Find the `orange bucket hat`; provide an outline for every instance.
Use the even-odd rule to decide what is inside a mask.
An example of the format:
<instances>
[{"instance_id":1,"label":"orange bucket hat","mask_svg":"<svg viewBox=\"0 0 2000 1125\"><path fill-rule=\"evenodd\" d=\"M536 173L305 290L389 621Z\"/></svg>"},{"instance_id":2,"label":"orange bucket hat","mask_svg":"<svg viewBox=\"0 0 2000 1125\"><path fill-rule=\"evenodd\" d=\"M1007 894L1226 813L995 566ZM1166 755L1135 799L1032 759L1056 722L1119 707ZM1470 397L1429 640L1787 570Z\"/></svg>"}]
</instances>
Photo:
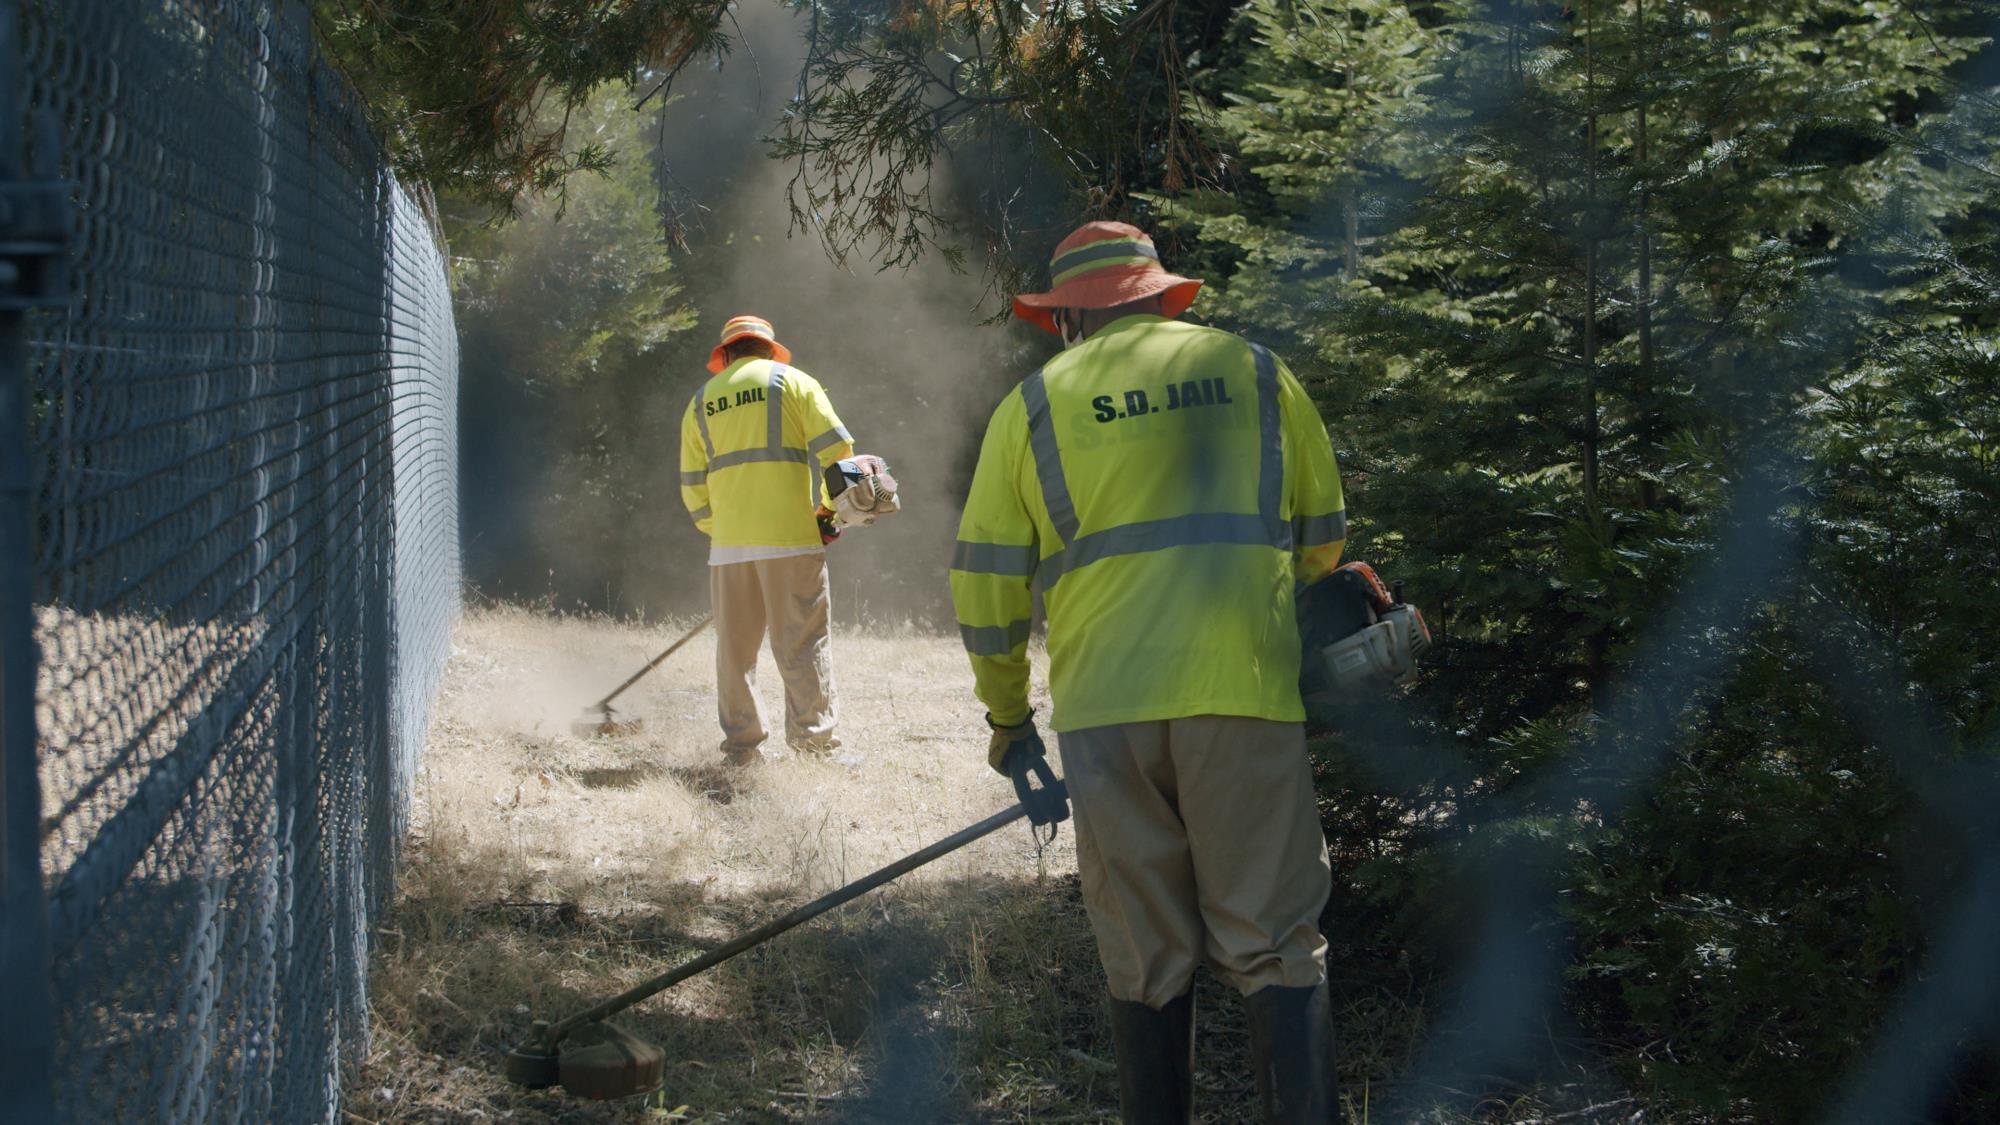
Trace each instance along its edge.
<instances>
[{"instance_id":1,"label":"orange bucket hat","mask_svg":"<svg viewBox=\"0 0 2000 1125\"><path fill-rule=\"evenodd\" d=\"M729 343L752 336L772 343L773 357L779 363L791 363L790 350L776 340L773 326L765 319L752 315L739 315L728 320L723 326L720 341L712 351L707 366L712 373L719 373L728 365L723 352Z\"/></svg>"},{"instance_id":2,"label":"orange bucket hat","mask_svg":"<svg viewBox=\"0 0 2000 1125\"><path fill-rule=\"evenodd\" d=\"M1050 311L1057 308L1108 308L1164 293L1163 313L1172 318L1187 310L1203 282L1171 274L1161 267L1152 239L1135 225L1095 220L1076 229L1056 247L1050 263L1051 288L1049 292L1021 294L1014 298L1013 314L1053 334L1060 334Z\"/></svg>"}]
</instances>

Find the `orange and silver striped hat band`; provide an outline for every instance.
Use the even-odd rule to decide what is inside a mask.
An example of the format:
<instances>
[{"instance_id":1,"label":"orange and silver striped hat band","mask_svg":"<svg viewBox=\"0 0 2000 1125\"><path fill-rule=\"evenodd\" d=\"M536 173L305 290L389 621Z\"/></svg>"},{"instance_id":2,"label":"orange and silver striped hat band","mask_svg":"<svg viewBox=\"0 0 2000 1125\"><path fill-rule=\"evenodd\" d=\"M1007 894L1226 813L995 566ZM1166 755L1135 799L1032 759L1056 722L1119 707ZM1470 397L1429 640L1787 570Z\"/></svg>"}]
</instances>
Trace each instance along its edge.
<instances>
[{"instance_id":1,"label":"orange and silver striped hat band","mask_svg":"<svg viewBox=\"0 0 2000 1125\"><path fill-rule=\"evenodd\" d=\"M1050 311L1057 308L1108 308L1164 293L1162 312L1171 318L1185 311L1203 282L1169 273L1160 266L1157 251L1149 235L1129 224L1099 221L1085 224L1057 245L1050 264L1051 288L1047 293L1018 294L1014 302L1015 315L1053 333L1058 332Z\"/></svg>"},{"instance_id":2,"label":"orange and silver striped hat band","mask_svg":"<svg viewBox=\"0 0 2000 1125\"><path fill-rule=\"evenodd\" d=\"M740 315L730 318L723 326L718 345L712 350L708 365L709 371L720 373L728 364L723 350L731 343L746 338L759 338L770 342L773 349L773 358L779 363L791 363L791 352L776 339L774 328L768 320L754 315Z\"/></svg>"},{"instance_id":3,"label":"orange and silver striped hat band","mask_svg":"<svg viewBox=\"0 0 2000 1125\"><path fill-rule=\"evenodd\" d=\"M1119 237L1089 243L1055 254L1050 263L1051 285L1058 285L1094 271L1134 265L1143 267L1148 260L1157 264L1159 255L1150 238L1140 234L1137 238Z\"/></svg>"}]
</instances>

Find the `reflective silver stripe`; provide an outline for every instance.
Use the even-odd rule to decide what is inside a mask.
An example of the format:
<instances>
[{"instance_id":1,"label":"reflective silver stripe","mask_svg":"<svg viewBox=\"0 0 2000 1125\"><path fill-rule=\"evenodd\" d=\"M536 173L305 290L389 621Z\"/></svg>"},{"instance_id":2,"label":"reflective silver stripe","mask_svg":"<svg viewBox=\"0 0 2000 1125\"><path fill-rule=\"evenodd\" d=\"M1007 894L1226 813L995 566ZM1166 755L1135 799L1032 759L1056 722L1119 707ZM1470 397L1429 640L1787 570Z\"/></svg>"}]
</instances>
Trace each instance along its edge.
<instances>
[{"instance_id":1,"label":"reflective silver stripe","mask_svg":"<svg viewBox=\"0 0 2000 1125\"><path fill-rule=\"evenodd\" d=\"M813 462L817 461L819 454L826 449L843 442L852 442L851 435L842 424L837 426L808 441L808 451ZM822 504L823 481L821 473L808 471L811 478L811 499L816 508ZM813 467L809 461L809 470Z\"/></svg>"},{"instance_id":2,"label":"reflective silver stripe","mask_svg":"<svg viewBox=\"0 0 2000 1125\"><path fill-rule=\"evenodd\" d=\"M1052 588L1063 575L1109 557L1157 551L1176 547L1210 545L1274 546L1266 521L1259 515L1244 513L1199 513L1170 518L1126 524L1085 535L1064 550L1041 561L1035 576L1044 591Z\"/></svg>"},{"instance_id":3,"label":"reflective silver stripe","mask_svg":"<svg viewBox=\"0 0 2000 1125\"><path fill-rule=\"evenodd\" d=\"M1258 511L1268 527L1268 541L1281 550L1289 551L1292 547L1291 528L1281 516L1284 472L1282 423L1275 357L1262 345L1251 343L1255 364L1260 426L1260 464L1258 498Z\"/></svg>"},{"instance_id":4,"label":"reflective silver stripe","mask_svg":"<svg viewBox=\"0 0 2000 1125\"><path fill-rule=\"evenodd\" d=\"M1036 573L1037 549L1032 545L1023 546L975 542L959 540L956 544L950 569L967 573L1028 577Z\"/></svg>"},{"instance_id":5,"label":"reflective silver stripe","mask_svg":"<svg viewBox=\"0 0 2000 1125\"><path fill-rule=\"evenodd\" d=\"M1144 257L1158 260L1158 250L1151 244L1135 241L1123 241L1080 248L1057 257L1051 263L1050 271L1053 276L1092 262L1112 258Z\"/></svg>"},{"instance_id":6,"label":"reflective silver stripe","mask_svg":"<svg viewBox=\"0 0 2000 1125\"><path fill-rule=\"evenodd\" d=\"M851 435L843 425L838 425L812 439L808 444L808 451L816 455L824 449L836 444L853 441Z\"/></svg>"},{"instance_id":7,"label":"reflective silver stripe","mask_svg":"<svg viewBox=\"0 0 2000 1125\"><path fill-rule=\"evenodd\" d=\"M1346 518L1344 510L1327 515L1294 518L1293 529L1295 545L1299 547L1321 546L1344 540L1347 536Z\"/></svg>"},{"instance_id":8,"label":"reflective silver stripe","mask_svg":"<svg viewBox=\"0 0 2000 1125\"><path fill-rule=\"evenodd\" d=\"M690 513L693 520L698 521L709 518L712 515L710 506L705 505L701 508Z\"/></svg>"},{"instance_id":9,"label":"reflective silver stripe","mask_svg":"<svg viewBox=\"0 0 2000 1125\"><path fill-rule=\"evenodd\" d=\"M719 455L710 462L709 471L712 473L721 469L745 463L764 462L793 462L807 465L811 458L804 450L752 448Z\"/></svg>"},{"instance_id":10,"label":"reflective silver stripe","mask_svg":"<svg viewBox=\"0 0 2000 1125\"><path fill-rule=\"evenodd\" d=\"M1059 538L1066 542L1076 539L1079 528L1078 519L1068 489L1050 416L1050 410L1042 370L1038 369L1023 382L1020 389L1026 410L1032 452L1045 505Z\"/></svg>"},{"instance_id":11,"label":"reflective silver stripe","mask_svg":"<svg viewBox=\"0 0 2000 1125\"><path fill-rule=\"evenodd\" d=\"M785 375L786 365L771 361L768 385L767 420L767 448L775 450L783 448L783 400L786 384Z\"/></svg>"},{"instance_id":12,"label":"reflective silver stripe","mask_svg":"<svg viewBox=\"0 0 2000 1125\"><path fill-rule=\"evenodd\" d=\"M690 487L704 485L708 474L706 470L691 472L681 472L680 477L681 485Z\"/></svg>"},{"instance_id":13,"label":"reflective silver stripe","mask_svg":"<svg viewBox=\"0 0 2000 1125\"><path fill-rule=\"evenodd\" d=\"M706 420L705 405L705 392L708 384L704 383L702 387L698 389L691 402L690 408L693 414L708 457L712 460L715 455L715 449Z\"/></svg>"},{"instance_id":14,"label":"reflective silver stripe","mask_svg":"<svg viewBox=\"0 0 2000 1125\"><path fill-rule=\"evenodd\" d=\"M1010 654L1013 650L1026 642L1031 634L1032 621L1025 619L1013 621L1007 626L977 626L960 625L962 641L967 652L975 656L998 656Z\"/></svg>"}]
</instances>

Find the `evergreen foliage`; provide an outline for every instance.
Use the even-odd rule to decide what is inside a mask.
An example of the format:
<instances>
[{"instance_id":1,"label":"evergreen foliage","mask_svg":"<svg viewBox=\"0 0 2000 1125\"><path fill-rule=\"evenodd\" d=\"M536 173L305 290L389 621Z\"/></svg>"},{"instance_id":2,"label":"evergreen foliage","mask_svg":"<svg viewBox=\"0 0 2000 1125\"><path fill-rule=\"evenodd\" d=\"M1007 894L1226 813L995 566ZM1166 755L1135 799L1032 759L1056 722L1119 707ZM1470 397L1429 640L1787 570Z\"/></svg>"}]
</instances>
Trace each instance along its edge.
<instances>
[{"instance_id":1,"label":"evergreen foliage","mask_svg":"<svg viewBox=\"0 0 2000 1125\"><path fill-rule=\"evenodd\" d=\"M575 114L608 84L665 84L686 65L727 51L727 0L311 0L319 39L361 91L406 177L510 215L528 196L559 193L574 173L607 170L619 156L615 148L600 142L577 143L568 131Z\"/></svg>"},{"instance_id":2,"label":"evergreen foliage","mask_svg":"<svg viewBox=\"0 0 2000 1125\"><path fill-rule=\"evenodd\" d=\"M1410 585L1444 639L1443 653L1397 717L1335 713L1325 795L1351 902L1393 922L1354 941L1402 951L1424 972L1475 963L1476 911L1443 905L1509 861L1544 871L1552 887L1537 932L1572 959L1564 1006L1653 1095L1724 1119L1805 1120L1832 1112L1894 1026L1885 1022L1905 988L1971 967L1925 961L1990 832L1939 807L1938 779L1965 767L1990 798L1996 781L1995 394L1992 52L1995 5L1792 0L1754 6L1673 2L1374 4L1253 0L1241 18L1258 49L1217 79L1216 142L1239 169L1229 191L1153 194L1166 219L1201 241L1224 322L1288 348L1320 398L1343 459L1359 553ZM2000 1110L1992 1045L1938 1104L1936 1120L1983 1120ZM1729 576L1763 568L1769 587L1736 591ZM1947 1029L1960 1050L1978 1051L1980 1028ZM1754 481L1774 481L1774 509L1760 514Z\"/></svg>"}]
</instances>

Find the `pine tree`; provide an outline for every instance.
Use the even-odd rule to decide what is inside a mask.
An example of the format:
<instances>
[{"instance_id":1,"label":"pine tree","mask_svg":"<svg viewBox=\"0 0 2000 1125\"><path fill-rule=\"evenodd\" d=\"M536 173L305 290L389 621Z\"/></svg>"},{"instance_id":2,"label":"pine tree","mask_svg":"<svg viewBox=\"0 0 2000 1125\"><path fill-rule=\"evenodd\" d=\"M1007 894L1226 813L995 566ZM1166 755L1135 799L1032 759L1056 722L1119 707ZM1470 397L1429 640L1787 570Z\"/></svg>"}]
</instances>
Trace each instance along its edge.
<instances>
[{"instance_id":1,"label":"pine tree","mask_svg":"<svg viewBox=\"0 0 2000 1125\"><path fill-rule=\"evenodd\" d=\"M1337 4L1328 0L1258 0L1244 9L1238 33L1248 39L1242 63L1220 94L1211 124L1241 170L1235 191L1187 192L1165 203L1164 218L1209 244L1206 257L1229 267L1227 282L1204 304L1205 313L1256 325L1266 334L1297 335L1313 323L1312 309L1361 277L1370 234L1364 213L1383 209L1382 193L1407 186L1423 161L1423 136L1418 128L1443 37L1392 0Z\"/></svg>"},{"instance_id":2,"label":"pine tree","mask_svg":"<svg viewBox=\"0 0 2000 1125\"><path fill-rule=\"evenodd\" d=\"M1251 189L1182 203L1229 269L1222 312L1245 330L1294 333L1343 458L1359 551L1409 581L1446 640L1403 738L1463 747L1466 764L1408 784L1400 811L1336 822L1419 850L1364 869L1377 896L1450 892L1425 880L1490 861L1483 839L1560 838L1567 923L1580 956L1569 1002L1607 1041L1670 1043L1675 1061L1634 1068L1651 1091L1723 1111L1792 1120L1823 1111L1835 1076L1858 1057L1922 950L1922 926L1896 903L1910 891L1888 853L1950 869L1950 852L1899 836L1918 799L1817 648L1812 624L1833 614L1881 620L1923 680L1951 690L1950 727L1960 739L1993 723L1994 600L1962 593L1993 560L1991 275L1977 265L1992 241L1991 188L1969 154L1991 154L2000 131L1949 110L1989 104L1949 76L1984 43L1970 4L1926 5L1928 18L1866 0L1786 0L1758 6L1647 0L1541 4L1496 0L1439 10L1404 112L1421 114L1391 161L1269 161L1384 127L1362 114L1328 124L1294 109L1327 68L1274 50L1223 83L1237 95L1222 132ZM1813 543L1803 584L1761 592L1739 616L1681 636L1677 659L1718 667L1681 696L1610 710L1630 656L1710 553L1748 476L1775 471L1788 488L1781 526L1804 525ZM1650 722L1677 731L1671 755L1605 779L1576 751L1639 752L1624 731ZM1354 175L1385 206L1349 280L1337 205ZM1625 813L1615 821L1536 801L1565 775ZM1380 807L1379 783L1333 766L1332 807ZM1335 851L1382 856L1358 838ZM1830 963L1828 945L1860 951Z\"/></svg>"},{"instance_id":3,"label":"pine tree","mask_svg":"<svg viewBox=\"0 0 2000 1125\"><path fill-rule=\"evenodd\" d=\"M511 216L527 197L558 191L576 173L609 169L620 154L602 144L580 143L568 132L572 120L607 83L664 83L681 68L697 60L718 57L731 46L724 27L729 5L721 0L311 0L317 38L358 89L404 176Z\"/></svg>"}]
</instances>

